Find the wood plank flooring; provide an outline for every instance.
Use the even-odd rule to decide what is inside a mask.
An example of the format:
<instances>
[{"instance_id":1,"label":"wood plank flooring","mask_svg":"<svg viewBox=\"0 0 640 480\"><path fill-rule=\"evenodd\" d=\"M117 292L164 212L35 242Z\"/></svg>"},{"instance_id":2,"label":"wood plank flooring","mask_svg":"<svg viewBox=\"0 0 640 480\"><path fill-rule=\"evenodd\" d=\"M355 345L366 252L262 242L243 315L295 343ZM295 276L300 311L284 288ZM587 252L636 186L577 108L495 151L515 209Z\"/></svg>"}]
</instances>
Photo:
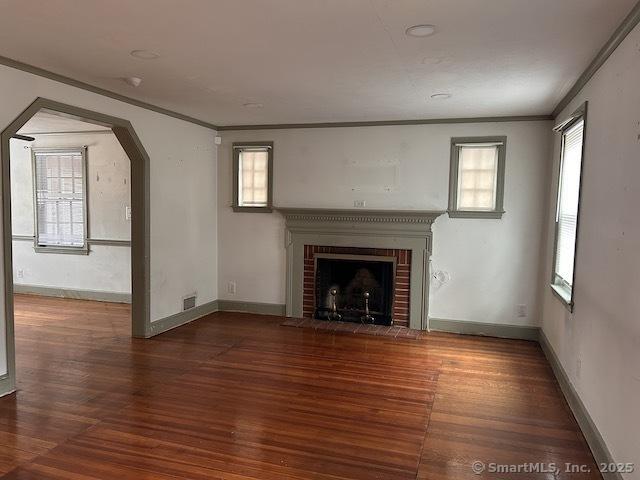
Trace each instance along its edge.
<instances>
[{"instance_id":1,"label":"wood plank flooring","mask_svg":"<svg viewBox=\"0 0 640 480\"><path fill-rule=\"evenodd\" d=\"M283 318L220 312L149 340L129 339L129 308L125 305L18 295L16 299L16 336L18 393L0 399L0 474L7 479L123 480L134 479L315 480L502 479L599 478L592 457L537 343L440 334L417 340L338 334L280 326ZM478 476L470 469L473 462L512 464L531 462L588 464L593 473L554 476L548 473L504 474L485 472Z\"/></svg>"}]
</instances>

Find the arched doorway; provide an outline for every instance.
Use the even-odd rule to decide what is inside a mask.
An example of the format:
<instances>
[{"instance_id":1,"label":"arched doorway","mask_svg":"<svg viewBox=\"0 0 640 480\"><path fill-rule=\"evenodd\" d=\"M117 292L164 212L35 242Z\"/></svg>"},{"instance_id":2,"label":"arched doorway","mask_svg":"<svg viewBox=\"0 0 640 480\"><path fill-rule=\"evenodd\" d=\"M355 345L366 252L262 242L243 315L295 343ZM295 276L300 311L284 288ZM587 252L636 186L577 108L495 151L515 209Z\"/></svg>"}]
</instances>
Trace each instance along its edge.
<instances>
[{"instance_id":1,"label":"arched doorway","mask_svg":"<svg viewBox=\"0 0 640 480\"><path fill-rule=\"evenodd\" d=\"M127 120L42 98L38 98L25 109L1 134L0 157L2 172L2 185L4 292L5 331L7 366L5 375L0 375L0 395L15 390L16 373L15 368L15 348L13 286L10 156L9 141L37 112L46 112L100 125L111 129L129 158L131 171L131 205L132 209L131 222L131 332L134 337L151 337L150 320L149 270L150 254L149 178L149 158L131 123Z\"/></svg>"}]
</instances>

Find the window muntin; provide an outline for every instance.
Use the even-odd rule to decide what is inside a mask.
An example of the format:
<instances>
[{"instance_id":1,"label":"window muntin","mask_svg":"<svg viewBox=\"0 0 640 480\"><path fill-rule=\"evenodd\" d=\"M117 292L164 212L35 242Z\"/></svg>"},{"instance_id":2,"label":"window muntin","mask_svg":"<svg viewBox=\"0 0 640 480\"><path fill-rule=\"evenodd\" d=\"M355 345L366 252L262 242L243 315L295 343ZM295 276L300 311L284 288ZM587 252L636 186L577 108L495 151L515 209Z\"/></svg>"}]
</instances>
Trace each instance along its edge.
<instances>
[{"instance_id":1,"label":"window muntin","mask_svg":"<svg viewBox=\"0 0 640 480\"><path fill-rule=\"evenodd\" d=\"M86 250L87 245L86 238L86 181L85 148L69 148L67 149L33 149L34 184L34 198L36 233L35 243L37 248L56 248Z\"/></svg>"},{"instance_id":2,"label":"window muntin","mask_svg":"<svg viewBox=\"0 0 640 480\"><path fill-rule=\"evenodd\" d=\"M506 137L468 137L466 138L452 138L451 147L451 164L449 202L449 216L467 218L501 218L503 212L504 178Z\"/></svg>"},{"instance_id":3,"label":"window muntin","mask_svg":"<svg viewBox=\"0 0 640 480\"><path fill-rule=\"evenodd\" d=\"M580 117L562 132L560 173L558 183L558 191L556 212L555 257L552 283L562 290L567 301L571 304L574 276L580 190L580 184L582 165L584 134L584 118Z\"/></svg>"},{"instance_id":4,"label":"window muntin","mask_svg":"<svg viewBox=\"0 0 640 480\"><path fill-rule=\"evenodd\" d=\"M272 142L250 142L233 145L234 176L234 189L233 208L237 211L253 211L270 212L272 205L272 182L273 146Z\"/></svg>"}]
</instances>

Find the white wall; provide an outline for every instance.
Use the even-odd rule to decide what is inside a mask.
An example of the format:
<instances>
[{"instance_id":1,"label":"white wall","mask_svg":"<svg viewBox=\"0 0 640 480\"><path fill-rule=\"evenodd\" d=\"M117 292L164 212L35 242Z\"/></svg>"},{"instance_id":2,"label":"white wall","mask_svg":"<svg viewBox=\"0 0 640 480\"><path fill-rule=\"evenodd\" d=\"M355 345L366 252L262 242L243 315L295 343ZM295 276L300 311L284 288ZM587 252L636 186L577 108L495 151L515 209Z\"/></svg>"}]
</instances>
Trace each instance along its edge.
<instances>
[{"instance_id":1,"label":"white wall","mask_svg":"<svg viewBox=\"0 0 640 480\"><path fill-rule=\"evenodd\" d=\"M432 290L430 315L437 318L506 324L533 325L538 323L539 262L551 137L551 122L532 122L460 124L223 132L223 142L219 154L219 265L220 299L283 304L285 300L284 222L279 213L233 213L230 207L232 199L232 165L231 144L235 141L274 140L274 202L275 206L353 208L354 200L365 200L367 209L421 209L446 210L448 201L450 138L454 136L507 135L505 202L506 213L502 220L438 218L434 226L433 268L448 271L452 280L441 288ZM526 304L530 310L527 318L516 317L517 304ZM226 292L229 280L238 283L235 296Z\"/></svg>"},{"instance_id":2,"label":"white wall","mask_svg":"<svg viewBox=\"0 0 640 480\"><path fill-rule=\"evenodd\" d=\"M150 284L151 320L158 320L181 311L182 297L191 292L198 291L198 305L217 299L217 244L216 149L213 141L215 133L209 129L73 87L0 65L0 128L4 130L36 97L43 97L80 107L127 119L132 123L150 157L150 214L151 242L150 263L151 275ZM0 310L0 331L5 329L4 307L2 303ZM5 356L0 353L0 374L6 370ZM3 280L0 280L0 288L4 289Z\"/></svg>"},{"instance_id":3,"label":"white wall","mask_svg":"<svg viewBox=\"0 0 640 480\"><path fill-rule=\"evenodd\" d=\"M638 408L640 397L640 257L640 224L637 219L640 202L640 67L640 27L636 27L558 118L565 118L585 101L589 101L583 167L582 195L574 291L575 309L571 315L551 292L548 285L551 274L554 229L553 225L559 155L559 140L555 144L552 190L550 196L546 243L548 247L544 258L545 272L542 280L544 296L543 315L543 330L596 425L617 462L636 462L636 473L625 475L626 479L640 479L640 415Z\"/></svg>"},{"instance_id":4,"label":"white wall","mask_svg":"<svg viewBox=\"0 0 640 480\"><path fill-rule=\"evenodd\" d=\"M31 154L31 148L78 147L87 146L87 156L88 234L90 239L113 240L130 240L131 221L126 219L125 207L130 205L130 161L113 133L79 133L60 135L33 135L35 142L10 140L11 151L12 232L14 236L34 236L33 176ZM78 255L39 253L34 250L33 241L13 240L13 253L14 284L19 284L116 293L131 293L130 246L91 245L89 255Z\"/></svg>"}]
</instances>

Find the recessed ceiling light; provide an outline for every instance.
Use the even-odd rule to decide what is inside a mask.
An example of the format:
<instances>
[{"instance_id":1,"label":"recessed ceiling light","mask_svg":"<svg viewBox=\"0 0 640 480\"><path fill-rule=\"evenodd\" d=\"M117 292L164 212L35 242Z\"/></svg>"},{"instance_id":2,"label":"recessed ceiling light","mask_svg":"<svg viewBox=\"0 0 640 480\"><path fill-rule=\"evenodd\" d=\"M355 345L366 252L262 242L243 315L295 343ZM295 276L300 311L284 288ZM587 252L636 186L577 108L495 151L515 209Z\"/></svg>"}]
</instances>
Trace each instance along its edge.
<instances>
[{"instance_id":1,"label":"recessed ceiling light","mask_svg":"<svg viewBox=\"0 0 640 480\"><path fill-rule=\"evenodd\" d=\"M246 108L262 108L265 106L261 103L249 102L248 103L244 103L242 106Z\"/></svg>"},{"instance_id":2,"label":"recessed ceiling light","mask_svg":"<svg viewBox=\"0 0 640 480\"><path fill-rule=\"evenodd\" d=\"M415 25L408 28L405 30L406 35L416 37L427 37L434 34L436 32L436 28L434 25L424 24Z\"/></svg>"},{"instance_id":3,"label":"recessed ceiling light","mask_svg":"<svg viewBox=\"0 0 640 480\"><path fill-rule=\"evenodd\" d=\"M161 56L153 52L146 50L134 50L130 52L130 55L136 58L147 60L152 60L156 59L160 57Z\"/></svg>"},{"instance_id":4,"label":"recessed ceiling light","mask_svg":"<svg viewBox=\"0 0 640 480\"><path fill-rule=\"evenodd\" d=\"M438 93L430 95L430 98L436 100L443 100L448 99L452 97L452 94L448 93Z\"/></svg>"}]
</instances>

